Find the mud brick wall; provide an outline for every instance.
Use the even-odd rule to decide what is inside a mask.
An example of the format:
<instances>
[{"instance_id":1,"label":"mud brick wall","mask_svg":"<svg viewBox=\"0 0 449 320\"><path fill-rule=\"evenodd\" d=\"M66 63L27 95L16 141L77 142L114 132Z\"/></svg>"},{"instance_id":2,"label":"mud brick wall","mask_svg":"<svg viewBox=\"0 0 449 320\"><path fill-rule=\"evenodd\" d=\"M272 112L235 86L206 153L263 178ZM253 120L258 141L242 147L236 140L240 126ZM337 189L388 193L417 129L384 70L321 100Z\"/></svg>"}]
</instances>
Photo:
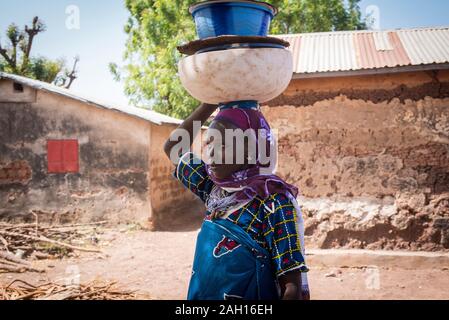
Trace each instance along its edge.
<instances>
[{"instance_id":1,"label":"mud brick wall","mask_svg":"<svg viewBox=\"0 0 449 320\"><path fill-rule=\"evenodd\" d=\"M150 152L150 157L151 167L150 171L151 177L150 183L153 227L157 230L185 230L198 229L204 216L205 208L204 204L193 193L188 190L177 180L172 176L175 170L175 166L166 156L161 147L174 129L174 126L165 126L152 131L151 139L152 141ZM196 141L201 138L199 136Z\"/></svg>"},{"instance_id":2,"label":"mud brick wall","mask_svg":"<svg viewBox=\"0 0 449 320\"><path fill-rule=\"evenodd\" d=\"M32 175L32 170L28 162L24 161L14 161L0 167L0 185L14 184L14 183L26 185L31 179Z\"/></svg>"},{"instance_id":3,"label":"mud brick wall","mask_svg":"<svg viewBox=\"0 0 449 320\"><path fill-rule=\"evenodd\" d=\"M174 183L166 184L170 164L162 150L162 141L175 126L154 124L143 119L139 119L120 112L105 109L47 92L25 87L23 92L14 92L12 82L0 79L0 220L34 221L34 213L38 213L40 221L63 222L81 222L106 219L118 222L147 222L153 218L153 212L164 214L161 210L162 204L154 200L165 194L178 196L174 198L167 198L174 210L171 214L186 213L175 209L189 204L189 194ZM79 172L71 173L48 173L47 140L76 139L79 146ZM152 144L151 136L155 136L155 144Z\"/></svg>"},{"instance_id":4,"label":"mud brick wall","mask_svg":"<svg viewBox=\"0 0 449 320\"><path fill-rule=\"evenodd\" d=\"M448 222L449 218L449 71L435 71L352 77L294 80L283 95L262 108L272 127L279 130L279 174L301 189L300 201L306 221L306 236L309 247L330 248L344 247L351 248L425 250L449 250Z\"/></svg>"}]
</instances>

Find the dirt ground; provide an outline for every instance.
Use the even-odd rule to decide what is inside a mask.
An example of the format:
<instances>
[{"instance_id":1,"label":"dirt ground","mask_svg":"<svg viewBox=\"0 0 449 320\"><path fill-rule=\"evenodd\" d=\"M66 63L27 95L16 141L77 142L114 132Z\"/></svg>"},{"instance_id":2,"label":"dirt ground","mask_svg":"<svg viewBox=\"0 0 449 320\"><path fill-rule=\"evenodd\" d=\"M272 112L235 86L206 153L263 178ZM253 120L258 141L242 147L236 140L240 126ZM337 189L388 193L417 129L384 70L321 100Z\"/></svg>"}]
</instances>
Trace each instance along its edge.
<instances>
[{"instance_id":1,"label":"dirt ground","mask_svg":"<svg viewBox=\"0 0 449 320\"><path fill-rule=\"evenodd\" d=\"M17 278L36 284L52 281L59 283L70 283L78 279L83 283L95 279L109 281L117 281L119 287L128 290L134 290L151 299L185 299L192 263L197 231L167 232L153 232L125 227L108 229L98 236L103 254L87 253L77 253L77 257L71 257L60 260L46 260L33 262L36 266L48 268L47 273L0 274L0 282L6 284ZM420 270L393 268L378 265L376 269L348 265L344 267L316 267L310 265L309 280L313 299L329 299L333 300L356 299L449 299L449 267L438 266L432 269Z\"/></svg>"}]
</instances>

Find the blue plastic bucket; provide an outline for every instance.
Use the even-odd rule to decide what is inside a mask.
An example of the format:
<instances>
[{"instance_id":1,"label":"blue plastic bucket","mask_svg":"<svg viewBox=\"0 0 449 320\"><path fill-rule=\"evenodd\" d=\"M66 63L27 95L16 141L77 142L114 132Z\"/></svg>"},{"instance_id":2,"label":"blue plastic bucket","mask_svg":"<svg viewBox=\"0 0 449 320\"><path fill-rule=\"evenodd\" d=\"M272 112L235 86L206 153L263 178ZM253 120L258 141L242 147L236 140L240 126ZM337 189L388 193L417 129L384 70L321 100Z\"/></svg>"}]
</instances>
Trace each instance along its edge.
<instances>
[{"instance_id":1,"label":"blue plastic bucket","mask_svg":"<svg viewBox=\"0 0 449 320\"><path fill-rule=\"evenodd\" d=\"M247 0L229 0L227 1L208 1L196 4L190 7L190 12L194 18L198 35L200 39L225 35L252 36L267 36L271 21L277 13L276 8L267 3L263 2Z\"/></svg>"}]
</instances>

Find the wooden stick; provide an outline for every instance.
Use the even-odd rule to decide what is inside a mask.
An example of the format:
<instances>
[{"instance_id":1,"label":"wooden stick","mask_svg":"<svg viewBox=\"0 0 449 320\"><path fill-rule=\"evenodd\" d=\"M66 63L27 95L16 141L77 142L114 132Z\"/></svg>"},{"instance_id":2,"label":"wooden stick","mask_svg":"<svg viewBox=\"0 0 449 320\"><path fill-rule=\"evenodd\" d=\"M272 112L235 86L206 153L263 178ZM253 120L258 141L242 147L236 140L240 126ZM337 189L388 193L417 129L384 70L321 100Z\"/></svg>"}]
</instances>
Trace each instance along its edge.
<instances>
[{"instance_id":1,"label":"wooden stick","mask_svg":"<svg viewBox=\"0 0 449 320\"><path fill-rule=\"evenodd\" d=\"M10 261L6 260L0 258L0 264L7 265L17 266L19 264L16 264Z\"/></svg>"},{"instance_id":2,"label":"wooden stick","mask_svg":"<svg viewBox=\"0 0 449 320\"><path fill-rule=\"evenodd\" d=\"M14 262L17 264L22 264L27 265L31 264L29 262L14 255L10 253L0 251L0 258L2 258L6 260Z\"/></svg>"},{"instance_id":3,"label":"wooden stick","mask_svg":"<svg viewBox=\"0 0 449 320\"><path fill-rule=\"evenodd\" d=\"M43 236L37 237L26 235L14 232L10 232L2 231L0 229L0 234L2 235L16 237L21 237L25 239L30 239L30 240L46 242L68 248L74 250L82 251L87 252L103 252L100 250L96 249L92 249L74 246L66 243L50 239L47 238Z\"/></svg>"},{"instance_id":4,"label":"wooden stick","mask_svg":"<svg viewBox=\"0 0 449 320\"><path fill-rule=\"evenodd\" d=\"M103 225L108 223L110 221L104 220L103 221L87 223L75 224L60 225L52 226L39 226L39 229L52 229L76 227L88 226L99 225ZM36 227L36 223L27 223L17 224L0 222L0 227L13 228L34 228Z\"/></svg>"},{"instance_id":5,"label":"wooden stick","mask_svg":"<svg viewBox=\"0 0 449 320\"><path fill-rule=\"evenodd\" d=\"M109 222L105 220L103 221L88 223L78 224L62 225L45 227L43 228L52 229L69 228L86 226L101 225L107 224Z\"/></svg>"},{"instance_id":6,"label":"wooden stick","mask_svg":"<svg viewBox=\"0 0 449 320\"><path fill-rule=\"evenodd\" d=\"M46 271L42 269L38 269L28 265L26 265L15 263L11 261L4 260L0 260L0 269L4 268L3 267L3 266L14 267L18 268L20 270L26 270L34 272L42 273Z\"/></svg>"},{"instance_id":7,"label":"wooden stick","mask_svg":"<svg viewBox=\"0 0 449 320\"><path fill-rule=\"evenodd\" d=\"M31 213L35 216L36 220L35 221L35 234L37 238L38 235L38 227L39 229L38 220L38 215L34 212Z\"/></svg>"},{"instance_id":8,"label":"wooden stick","mask_svg":"<svg viewBox=\"0 0 449 320\"><path fill-rule=\"evenodd\" d=\"M10 223L0 222L0 227L13 228L26 228L33 227L36 225L33 223L24 223L18 224Z\"/></svg>"},{"instance_id":9,"label":"wooden stick","mask_svg":"<svg viewBox=\"0 0 449 320\"><path fill-rule=\"evenodd\" d=\"M25 270L25 266L19 265L21 266L16 266L8 264L3 264L1 261L0 264L0 270L3 270L7 272L14 273L20 273L24 271Z\"/></svg>"},{"instance_id":10,"label":"wooden stick","mask_svg":"<svg viewBox=\"0 0 449 320\"><path fill-rule=\"evenodd\" d=\"M33 292L27 294L21 295L15 298L12 298L12 300L24 300L30 298L31 298L35 295L40 293L37 291Z\"/></svg>"},{"instance_id":11,"label":"wooden stick","mask_svg":"<svg viewBox=\"0 0 449 320\"><path fill-rule=\"evenodd\" d=\"M31 255L31 258L34 258L39 260L50 259L52 256L49 254L43 253L38 251L34 251Z\"/></svg>"},{"instance_id":12,"label":"wooden stick","mask_svg":"<svg viewBox=\"0 0 449 320\"><path fill-rule=\"evenodd\" d=\"M36 286L33 285L23 280L19 279L16 279L12 281L5 287L5 290L11 287L14 283L19 282L28 286L34 289L36 289ZM48 283L46 284L40 286L43 286L48 285Z\"/></svg>"},{"instance_id":13,"label":"wooden stick","mask_svg":"<svg viewBox=\"0 0 449 320\"><path fill-rule=\"evenodd\" d=\"M0 240L4 246L6 251L8 251L9 253L8 247L8 243L4 237L0 236Z\"/></svg>"},{"instance_id":14,"label":"wooden stick","mask_svg":"<svg viewBox=\"0 0 449 320\"><path fill-rule=\"evenodd\" d=\"M90 296L100 292L103 292L108 293L108 291L111 287L115 285L115 282L113 282L105 286L98 288L100 289L94 290L93 291L83 294L80 295L84 296ZM93 289L92 287L91 289Z\"/></svg>"}]
</instances>

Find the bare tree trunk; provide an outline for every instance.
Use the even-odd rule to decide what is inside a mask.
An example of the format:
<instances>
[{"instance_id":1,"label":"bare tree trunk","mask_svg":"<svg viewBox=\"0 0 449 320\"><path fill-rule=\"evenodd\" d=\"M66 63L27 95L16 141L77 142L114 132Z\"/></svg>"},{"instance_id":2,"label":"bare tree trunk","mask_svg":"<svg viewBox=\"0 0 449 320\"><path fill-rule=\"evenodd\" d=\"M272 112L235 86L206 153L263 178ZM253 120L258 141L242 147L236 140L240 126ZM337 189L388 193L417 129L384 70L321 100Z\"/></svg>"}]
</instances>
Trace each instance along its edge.
<instances>
[{"instance_id":1,"label":"bare tree trunk","mask_svg":"<svg viewBox=\"0 0 449 320\"><path fill-rule=\"evenodd\" d=\"M24 72L28 64L29 60L30 53L32 48L34 37L41 32L43 32L45 29L44 25L40 22L38 17L36 15L33 20L31 29L28 28L28 26L25 26L25 31L28 35L28 40L27 44L24 49L24 55L22 61L21 72Z\"/></svg>"}]
</instances>

